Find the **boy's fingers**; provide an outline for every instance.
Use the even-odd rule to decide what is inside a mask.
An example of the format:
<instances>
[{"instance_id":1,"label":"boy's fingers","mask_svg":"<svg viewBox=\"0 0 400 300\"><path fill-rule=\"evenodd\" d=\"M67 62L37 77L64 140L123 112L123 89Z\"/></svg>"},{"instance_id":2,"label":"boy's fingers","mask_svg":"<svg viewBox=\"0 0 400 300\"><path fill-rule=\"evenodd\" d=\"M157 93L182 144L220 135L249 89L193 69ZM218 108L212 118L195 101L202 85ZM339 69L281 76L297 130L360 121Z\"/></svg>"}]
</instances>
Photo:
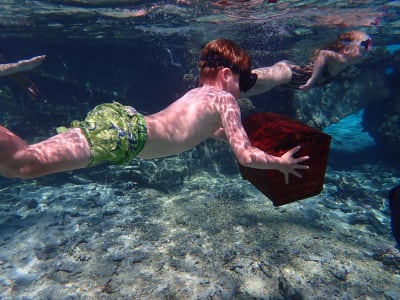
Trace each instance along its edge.
<instances>
[{"instance_id":1,"label":"boy's fingers","mask_svg":"<svg viewBox=\"0 0 400 300\"><path fill-rule=\"evenodd\" d=\"M304 156L302 157L296 158L296 161L299 162L303 162L310 159L310 157L308 156Z\"/></svg>"},{"instance_id":2,"label":"boy's fingers","mask_svg":"<svg viewBox=\"0 0 400 300\"><path fill-rule=\"evenodd\" d=\"M293 169L292 174L299 178L302 178L303 177L300 173L295 170L294 171Z\"/></svg>"},{"instance_id":3,"label":"boy's fingers","mask_svg":"<svg viewBox=\"0 0 400 300\"><path fill-rule=\"evenodd\" d=\"M285 183L288 184L289 182L289 174L284 174L285 179Z\"/></svg>"},{"instance_id":4,"label":"boy's fingers","mask_svg":"<svg viewBox=\"0 0 400 300\"><path fill-rule=\"evenodd\" d=\"M290 155L293 155L299 151L300 151L301 147L299 144L298 146L296 146L289 150L288 153L290 153Z\"/></svg>"},{"instance_id":5,"label":"boy's fingers","mask_svg":"<svg viewBox=\"0 0 400 300\"><path fill-rule=\"evenodd\" d=\"M309 166L308 165L304 165L300 164L296 166L296 169L301 169L306 170L304 169L309 169Z\"/></svg>"}]
</instances>

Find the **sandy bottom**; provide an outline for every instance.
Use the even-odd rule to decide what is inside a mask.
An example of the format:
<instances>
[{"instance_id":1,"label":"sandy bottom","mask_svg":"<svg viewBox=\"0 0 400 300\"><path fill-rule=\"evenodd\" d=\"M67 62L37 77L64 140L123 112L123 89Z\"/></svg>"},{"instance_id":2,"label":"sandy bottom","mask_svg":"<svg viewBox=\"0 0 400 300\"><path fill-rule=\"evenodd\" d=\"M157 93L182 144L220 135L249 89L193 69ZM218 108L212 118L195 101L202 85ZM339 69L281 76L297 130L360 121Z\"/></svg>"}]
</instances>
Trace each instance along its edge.
<instances>
[{"instance_id":1,"label":"sandy bottom","mask_svg":"<svg viewBox=\"0 0 400 300\"><path fill-rule=\"evenodd\" d=\"M35 181L4 180L0 181L0 299L262 299L398 299L400 295L400 255L391 234L387 195L389 189L400 182L394 171L377 165L365 165L356 171L328 170L324 190L320 195L278 208L238 175L229 177L201 172L188 177L180 187L168 192L153 188L145 188L131 182L112 179L118 169L104 170L103 179L89 180L84 172L51 176Z\"/></svg>"}]
</instances>

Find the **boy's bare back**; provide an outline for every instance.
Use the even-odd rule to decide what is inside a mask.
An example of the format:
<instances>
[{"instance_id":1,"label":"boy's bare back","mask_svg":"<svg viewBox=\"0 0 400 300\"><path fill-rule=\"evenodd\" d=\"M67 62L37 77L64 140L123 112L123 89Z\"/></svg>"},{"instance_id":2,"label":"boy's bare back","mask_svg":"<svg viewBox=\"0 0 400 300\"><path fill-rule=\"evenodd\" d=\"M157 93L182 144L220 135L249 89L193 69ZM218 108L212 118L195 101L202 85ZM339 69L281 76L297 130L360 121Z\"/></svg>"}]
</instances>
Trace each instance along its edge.
<instances>
[{"instance_id":1,"label":"boy's bare back","mask_svg":"<svg viewBox=\"0 0 400 300\"><path fill-rule=\"evenodd\" d=\"M222 127L222 119L225 117L228 106L231 111L235 111L238 116L240 116L239 108L235 99L231 94L208 85L192 90L160 112L145 117L147 125L148 138L144 148L137 157L144 158L153 158L174 155L192 148L213 135L215 131Z\"/></svg>"}]
</instances>

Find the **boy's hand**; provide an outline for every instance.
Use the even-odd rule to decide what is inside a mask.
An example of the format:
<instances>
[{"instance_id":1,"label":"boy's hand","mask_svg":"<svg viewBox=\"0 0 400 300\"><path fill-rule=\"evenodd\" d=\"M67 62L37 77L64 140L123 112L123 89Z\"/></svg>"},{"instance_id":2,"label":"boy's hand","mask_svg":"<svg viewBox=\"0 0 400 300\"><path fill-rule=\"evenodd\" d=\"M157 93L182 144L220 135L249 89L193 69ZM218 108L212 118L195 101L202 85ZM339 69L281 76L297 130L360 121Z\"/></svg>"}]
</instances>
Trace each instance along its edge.
<instances>
[{"instance_id":1,"label":"boy's hand","mask_svg":"<svg viewBox=\"0 0 400 300\"><path fill-rule=\"evenodd\" d=\"M299 169L309 169L308 165L299 164L309 159L309 156L305 156L297 158L293 157L293 155L297 153L301 148L300 146L297 146L284 153L281 157L282 166L278 169L284 174L285 178L285 183L288 184L289 182L289 174L293 174L297 177L302 178L302 175L296 170Z\"/></svg>"}]
</instances>

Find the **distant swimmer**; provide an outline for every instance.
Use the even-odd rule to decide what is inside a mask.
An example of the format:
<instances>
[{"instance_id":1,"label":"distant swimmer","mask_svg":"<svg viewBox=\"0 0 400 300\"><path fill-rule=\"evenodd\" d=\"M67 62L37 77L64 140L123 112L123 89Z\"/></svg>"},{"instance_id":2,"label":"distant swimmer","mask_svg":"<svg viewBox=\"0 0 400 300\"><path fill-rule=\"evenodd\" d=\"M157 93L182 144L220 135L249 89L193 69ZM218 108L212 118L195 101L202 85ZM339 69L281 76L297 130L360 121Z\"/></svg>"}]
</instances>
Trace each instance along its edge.
<instances>
[{"instance_id":1,"label":"distant swimmer","mask_svg":"<svg viewBox=\"0 0 400 300\"><path fill-rule=\"evenodd\" d=\"M5 63L3 58L0 59L0 76L9 76L19 87L27 92L33 99L37 97L39 93L39 91L35 84L31 81L28 77L21 73L22 72L31 70L38 66L43 62L46 57L45 55L40 55L42 56L38 56L28 59L20 60L16 62L12 63Z\"/></svg>"},{"instance_id":2,"label":"distant swimmer","mask_svg":"<svg viewBox=\"0 0 400 300\"><path fill-rule=\"evenodd\" d=\"M372 50L372 38L364 32L358 31L352 31L341 34L336 41L327 45L318 51L311 62L300 67L294 64L290 65L293 73L291 81L285 86L297 89L307 90L314 86L328 83L337 75L351 65L358 64L364 60L368 51Z\"/></svg>"},{"instance_id":3,"label":"distant swimmer","mask_svg":"<svg viewBox=\"0 0 400 300\"><path fill-rule=\"evenodd\" d=\"M315 86L325 84L329 82L337 75L351 65L359 63L365 59L367 52L372 49L372 38L365 33L360 31L352 31L344 33L338 37L337 41L324 47L318 51L310 63L302 66L287 60L282 60L271 66L267 67L258 68L253 71L258 77L254 87L241 96L248 97L263 93L277 86L295 89L307 90Z\"/></svg>"},{"instance_id":4,"label":"distant swimmer","mask_svg":"<svg viewBox=\"0 0 400 300\"><path fill-rule=\"evenodd\" d=\"M400 247L400 185L398 185L392 189L389 194L389 203L391 211L391 222L392 232L396 240L399 247Z\"/></svg>"}]
</instances>

